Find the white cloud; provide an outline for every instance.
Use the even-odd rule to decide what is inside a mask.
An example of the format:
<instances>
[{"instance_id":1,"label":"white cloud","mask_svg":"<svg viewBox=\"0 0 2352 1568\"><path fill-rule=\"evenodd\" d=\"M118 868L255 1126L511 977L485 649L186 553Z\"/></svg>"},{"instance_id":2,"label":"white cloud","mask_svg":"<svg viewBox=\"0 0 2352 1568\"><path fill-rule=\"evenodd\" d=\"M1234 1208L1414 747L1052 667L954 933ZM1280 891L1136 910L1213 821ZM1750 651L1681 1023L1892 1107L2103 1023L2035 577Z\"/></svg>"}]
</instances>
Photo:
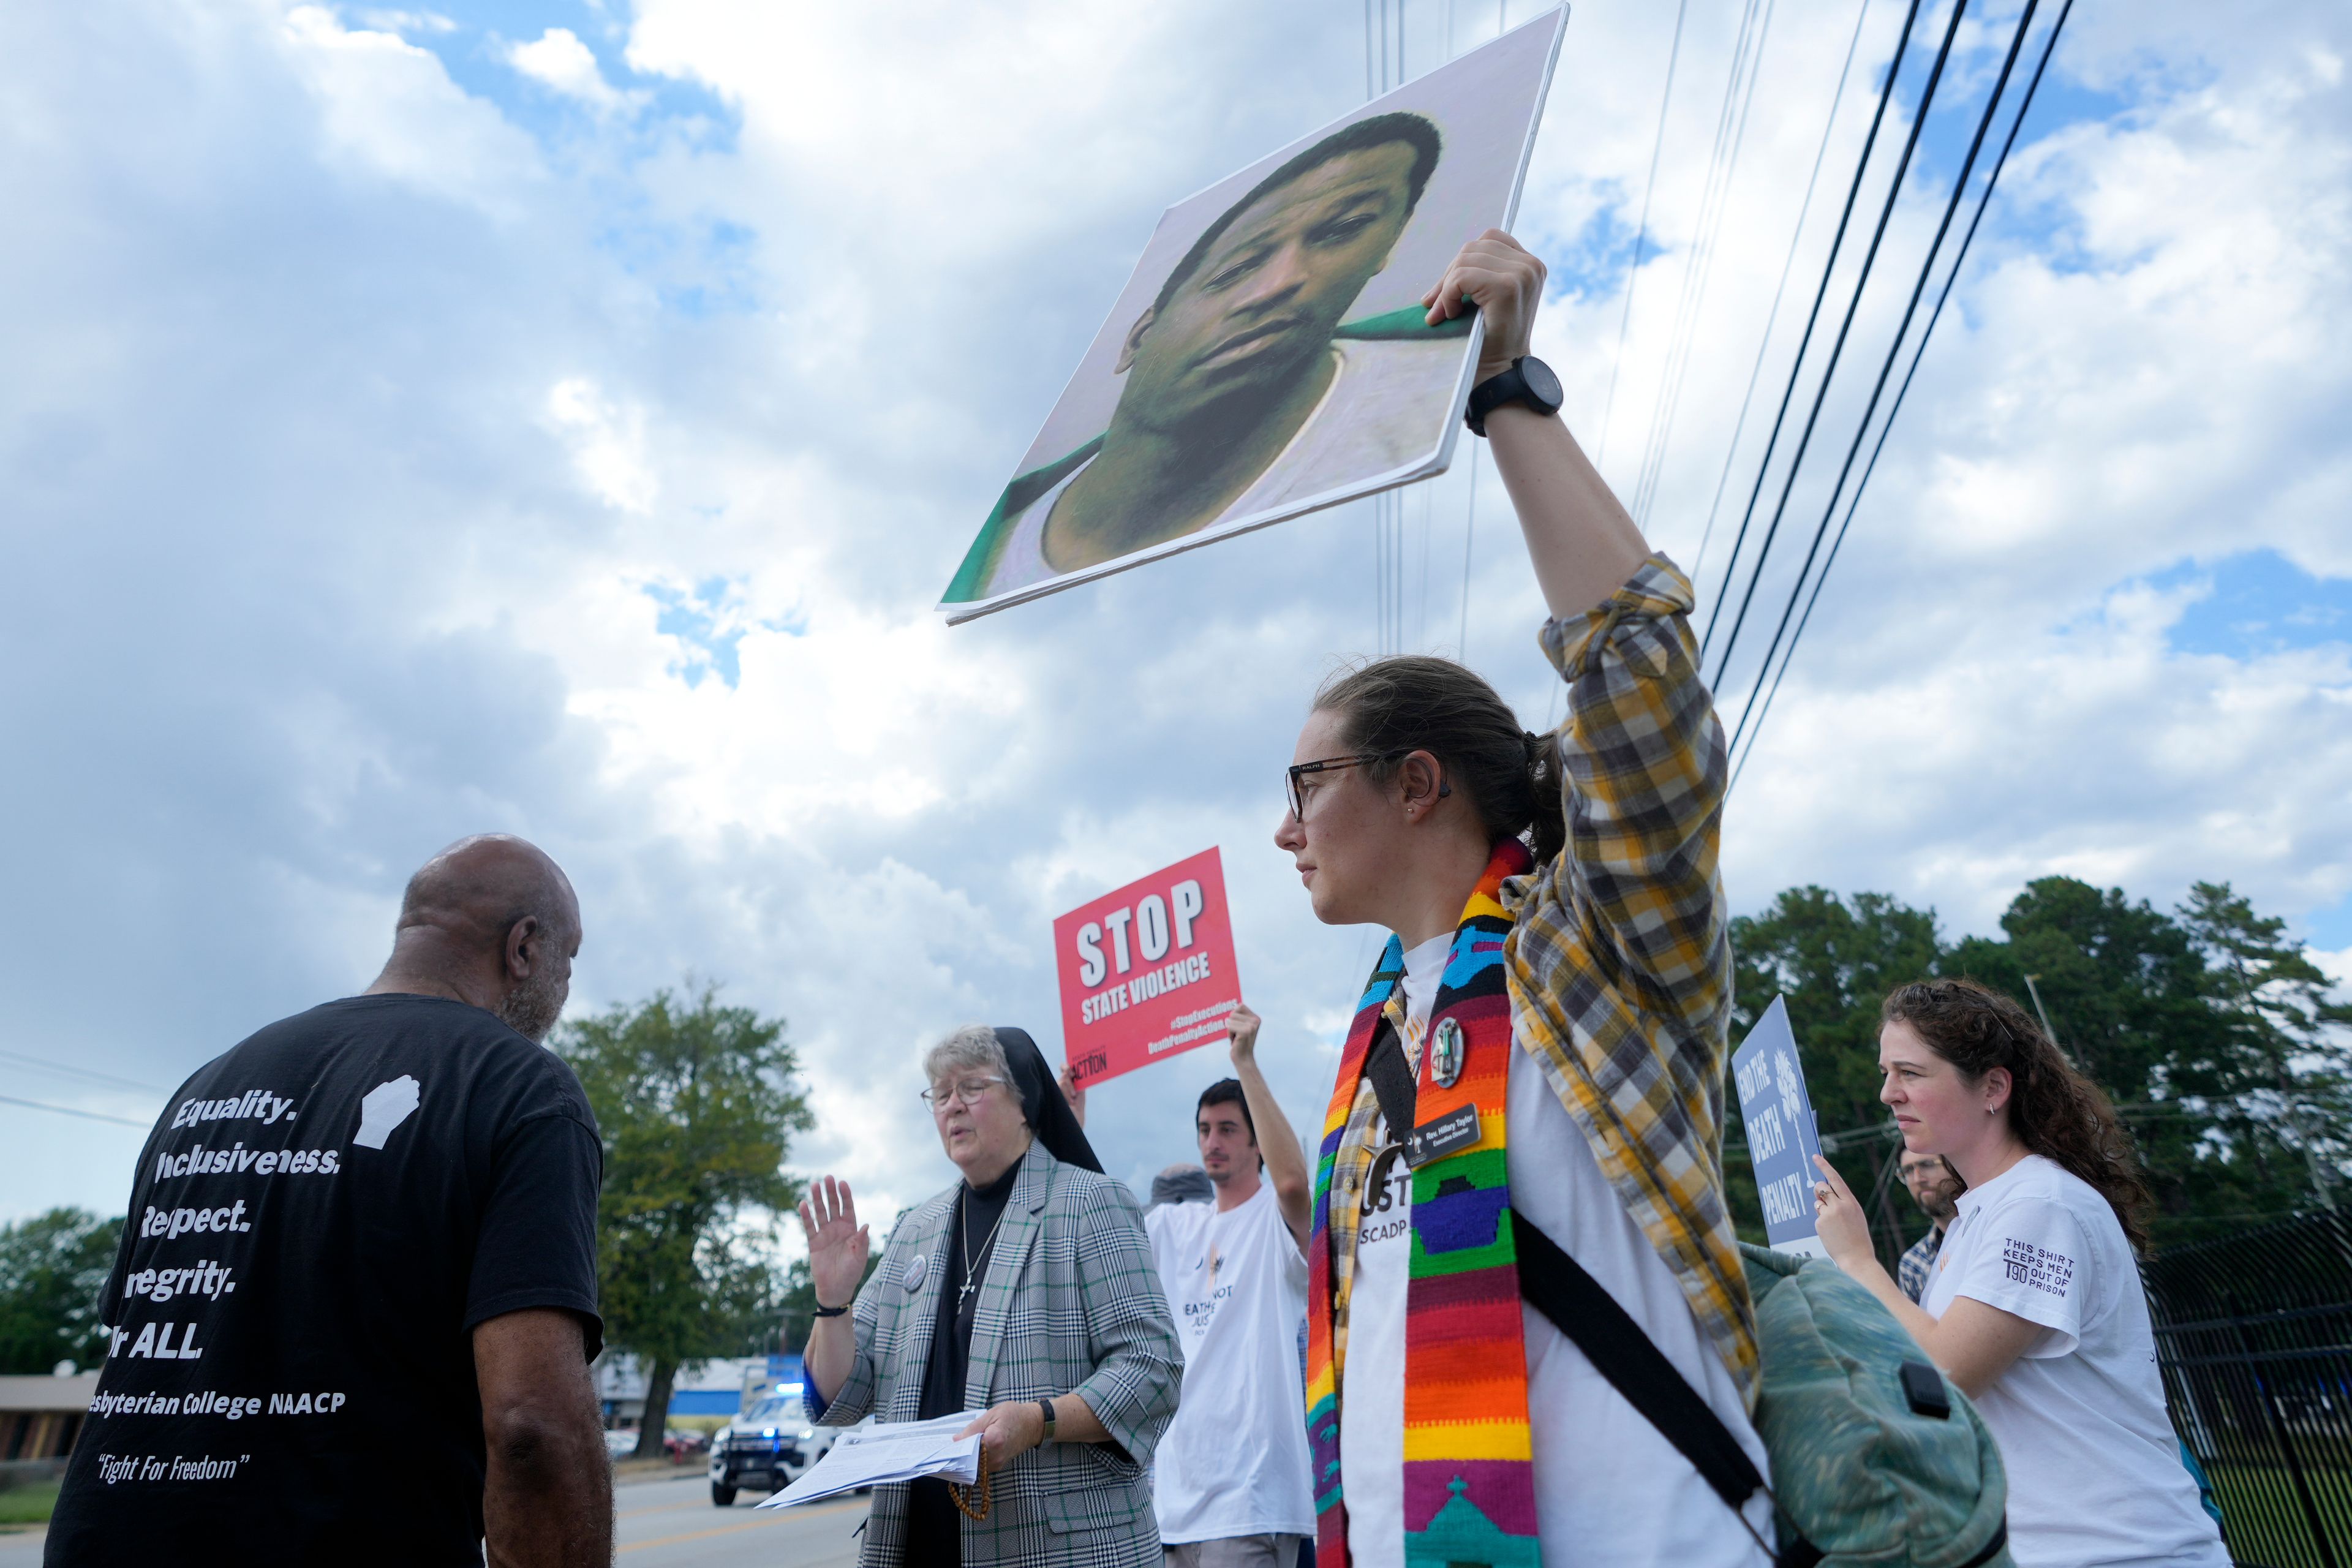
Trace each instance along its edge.
<instances>
[{"instance_id":1,"label":"white cloud","mask_svg":"<svg viewBox=\"0 0 2352 1568\"><path fill-rule=\"evenodd\" d=\"M286 66L314 95L321 116L319 153L428 194L476 205L500 216L514 216L516 200L540 172L532 143L489 106L458 89L435 55L391 32L345 28L321 6L298 5L287 12L280 31Z\"/></svg>"},{"instance_id":2,"label":"white cloud","mask_svg":"<svg viewBox=\"0 0 2352 1568\"><path fill-rule=\"evenodd\" d=\"M595 56L576 35L565 27L548 27L538 40L510 45L505 57L516 70L558 93L579 101L600 114L616 115L643 106L648 95L641 91L621 91L605 80Z\"/></svg>"},{"instance_id":3,"label":"white cloud","mask_svg":"<svg viewBox=\"0 0 2352 1568\"><path fill-rule=\"evenodd\" d=\"M851 7L813 30L786 7L646 0L625 57L661 94L621 93L576 35L551 28L471 92L449 70L484 35L358 13L144 5L154 26L101 32L88 8L46 0L1 68L0 198L32 221L0 256L0 432L12 565L0 593L0 724L37 763L0 776L17 900L0 927L0 1032L37 1051L166 1083L267 1020L366 982L412 865L462 831L530 832L570 867L588 909L578 1004L593 1007L700 973L792 1023L821 1119L795 1163L845 1171L886 1209L945 1180L913 1090L919 1046L973 1017L1052 1027L1051 914L1107 885L1219 843L1275 1084L1301 1129L1316 1125L1369 933L1318 927L1270 837L1294 726L1333 658L1371 644L1370 553L1360 512L1307 519L950 631L929 604L1166 203L1349 107L1363 90L1353 16L1220 0L1171 11L1064 4ZM1981 931L2026 877L2069 869L2168 904L2205 876L2301 919L2352 891L2340 802L2352 795L2352 673L2340 648L2224 658L2172 646L2193 588L2141 585L2168 565L2271 547L2315 572L2347 573L2348 110L2328 84L2348 28L2335 8L2283 3L2220 37L2205 7L2080 8L2055 69L2112 100L2022 152L1730 814L1725 864L1742 909L1796 881L1891 889ZM1693 550L1851 21L1781 6L1655 519L1663 543ZM1520 226L1562 257L1639 196L1669 16L1594 5L1573 23ZM1729 39L1689 37L1608 455L1630 486L1673 311ZM1467 654L1533 721L1553 700L1523 552L1490 466L1481 480ZM1224 1069L1214 1050L1101 1092L1094 1117L1114 1170L1137 1178L1189 1152L1189 1095ZM121 1202L130 1152L0 1110L9 1201ZM1406 500L1410 641L1456 641L1465 469ZM1580 430L1598 425L1622 300L1607 267L1543 322ZM733 647L736 680L681 679L709 654L659 617L689 597ZM568 118L552 153L526 132L541 85L610 112ZM1827 178L1857 141L1876 70L1867 38ZM1412 7L1415 58L1434 58L1441 6ZM1907 210L1890 239L1890 273L1931 221Z\"/></svg>"},{"instance_id":4,"label":"white cloud","mask_svg":"<svg viewBox=\"0 0 2352 1568\"><path fill-rule=\"evenodd\" d=\"M575 467L584 483L610 507L642 514L650 510L657 494L657 481L646 460L644 412L639 406L616 405L589 378L573 376L558 381L547 394L546 418L570 447Z\"/></svg>"}]
</instances>

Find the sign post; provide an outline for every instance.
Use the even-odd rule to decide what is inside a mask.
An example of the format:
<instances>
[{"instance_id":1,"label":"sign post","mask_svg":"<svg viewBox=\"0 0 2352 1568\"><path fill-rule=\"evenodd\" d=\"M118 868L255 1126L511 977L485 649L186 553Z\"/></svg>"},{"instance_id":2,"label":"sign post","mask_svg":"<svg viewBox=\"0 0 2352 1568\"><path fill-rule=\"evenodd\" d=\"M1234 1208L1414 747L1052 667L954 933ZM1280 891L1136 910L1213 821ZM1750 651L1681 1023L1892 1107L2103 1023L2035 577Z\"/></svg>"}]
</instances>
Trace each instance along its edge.
<instances>
[{"instance_id":1,"label":"sign post","mask_svg":"<svg viewBox=\"0 0 2352 1568\"><path fill-rule=\"evenodd\" d=\"M1824 1258L1828 1255L1816 1232L1813 1191L1821 1177L1811 1160L1821 1152L1817 1127L1783 998L1778 996L1733 1055L1733 1071L1769 1247L1778 1251Z\"/></svg>"},{"instance_id":2,"label":"sign post","mask_svg":"<svg viewBox=\"0 0 2352 1568\"><path fill-rule=\"evenodd\" d=\"M1084 1088L1225 1036L1225 1018L1241 1001L1220 853L1213 847L1075 909L1053 922L1066 1053L1076 1083Z\"/></svg>"}]
</instances>

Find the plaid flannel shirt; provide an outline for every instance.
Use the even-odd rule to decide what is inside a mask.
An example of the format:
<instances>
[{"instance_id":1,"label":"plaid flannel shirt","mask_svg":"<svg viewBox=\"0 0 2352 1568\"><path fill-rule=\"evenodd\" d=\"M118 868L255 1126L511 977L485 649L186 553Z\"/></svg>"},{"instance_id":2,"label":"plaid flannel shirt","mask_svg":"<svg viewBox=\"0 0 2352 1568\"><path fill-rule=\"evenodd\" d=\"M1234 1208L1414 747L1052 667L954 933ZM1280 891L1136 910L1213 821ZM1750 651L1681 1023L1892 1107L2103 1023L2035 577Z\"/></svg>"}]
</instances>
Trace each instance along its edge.
<instances>
[{"instance_id":1,"label":"plaid flannel shirt","mask_svg":"<svg viewBox=\"0 0 2352 1568\"><path fill-rule=\"evenodd\" d=\"M1503 885L1504 903L1517 921L1506 948L1515 1036L1584 1134L1603 1173L1675 1275L1697 1321L1753 1406L1759 1373L1754 1314L1726 1201L1721 1153L1732 965L1717 858L1727 751L1686 618L1694 600L1689 583L1664 556L1654 553L1604 604L1581 616L1547 621L1539 642L1570 689L1567 716L1555 735L1564 763L1568 844L1558 858ZM1367 1077L1350 1110L1332 1174L1329 1235L1353 1237L1376 1145L1370 1132L1380 1110ZM1333 1247L1333 1361L1344 1369L1353 1247Z\"/></svg>"},{"instance_id":2,"label":"plaid flannel shirt","mask_svg":"<svg viewBox=\"0 0 2352 1568\"><path fill-rule=\"evenodd\" d=\"M1921 1300L1945 1236L1944 1226L1932 1225L1927 1233L1907 1249L1898 1260L1897 1283L1904 1294L1916 1303Z\"/></svg>"}]
</instances>

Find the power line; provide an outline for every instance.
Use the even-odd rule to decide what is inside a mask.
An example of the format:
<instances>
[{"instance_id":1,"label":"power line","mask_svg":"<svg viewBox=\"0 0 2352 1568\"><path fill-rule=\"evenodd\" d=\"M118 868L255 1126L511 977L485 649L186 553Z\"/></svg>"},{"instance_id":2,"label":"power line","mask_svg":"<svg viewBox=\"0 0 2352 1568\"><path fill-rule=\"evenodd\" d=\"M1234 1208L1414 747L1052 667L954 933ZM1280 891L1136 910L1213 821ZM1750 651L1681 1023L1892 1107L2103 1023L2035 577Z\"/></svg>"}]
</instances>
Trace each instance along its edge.
<instances>
[{"instance_id":1,"label":"power line","mask_svg":"<svg viewBox=\"0 0 2352 1568\"><path fill-rule=\"evenodd\" d=\"M1881 126L1892 98L1921 0L1909 0L1903 29L1888 69L1824 266L1822 281L1809 314L1775 417L1726 571L1723 591L1711 612L1701 639L1702 663L1719 615L1720 597L1729 595L1745 541L1804 361Z\"/></svg>"},{"instance_id":2,"label":"power line","mask_svg":"<svg viewBox=\"0 0 2352 1568\"><path fill-rule=\"evenodd\" d=\"M1685 266L1664 363L1654 398L1631 510L1637 524L1645 525L1654 499L1696 339L1696 328L1705 302L1725 210L1736 173L1773 12L1773 0L1745 0L1701 195L1695 243Z\"/></svg>"},{"instance_id":3,"label":"power line","mask_svg":"<svg viewBox=\"0 0 2352 1568\"><path fill-rule=\"evenodd\" d=\"M1676 18L1659 111L1657 129L1637 227L1633 259L1628 278L1618 346L1612 367L1601 435L1594 458L1596 468L1605 457L1614 396L1622 363L1632 305L1640 272L1643 247L1663 142L1687 0L1678 0Z\"/></svg>"},{"instance_id":4,"label":"power line","mask_svg":"<svg viewBox=\"0 0 2352 1568\"><path fill-rule=\"evenodd\" d=\"M1475 512L1480 448L1475 444L1471 447L1469 489L1465 521L1460 633L1457 647L1457 658L1466 664L1468 653L1466 633Z\"/></svg>"},{"instance_id":5,"label":"power line","mask_svg":"<svg viewBox=\"0 0 2352 1568\"><path fill-rule=\"evenodd\" d=\"M1764 319L1764 327L1755 359L1691 571L1694 584L1699 580L1712 531L1765 360L1772 329L1795 259L1818 178L1824 162L1871 0L1861 0L1827 118L1773 298Z\"/></svg>"},{"instance_id":6,"label":"power line","mask_svg":"<svg viewBox=\"0 0 2352 1568\"><path fill-rule=\"evenodd\" d=\"M50 1072L84 1079L101 1083L160 1094L170 1093L169 1089L158 1085L126 1079L21 1053L0 1049L0 1060Z\"/></svg>"},{"instance_id":7,"label":"power line","mask_svg":"<svg viewBox=\"0 0 2352 1568\"><path fill-rule=\"evenodd\" d=\"M1758 713L1756 726L1732 773L1728 787L1734 787L1753 754L1769 710L1793 658L1872 476L1968 253L2074 2L2064 0L1988 180L1909 365L1825 560L1790 638L1788 650Z\"/></svg>"},{"instance_id":8,"label":"power line","mask_svg":"<svg viewBox=\"0 0 2352 1568\"><path fill-rule=\"evenodd\" d=\"M1847 306L1790 461L1783 486L1717 666L1716 684L1720 685L1758 586L1813 433L1816 428L1888 225L1901 194L1904 177L1930 113L1934 97L1967 7L1968 0L1955 0L1951 17L1932 66Z\"/></svg>"},{"instance_id":9,"label":"power line","mask_svg":"<svg viewBox=\"0 0 2352 1568\"><path fill-rule=\"evenodd\" d=\"M151 1122L64 1106L51 1104L0 1094L0 1103L18 1106L144 1129L151 1126Z\"/></svg>"},{"instance_id":10,"label":"power line","mask_svg":"<svg viewBox=\"0 0 2352 1568\"><path fill-rule=\"evenodd\" d=\"M1729 744L1736 750L1780 646L1853 469L1931 276L1940 249L1968 190L1986 136L1993 122L2034 17L2039 0L2027 0L2000 72L1988 97L1955 183L1837 476L1767 650Z\"/></svg>"}]
</instances>

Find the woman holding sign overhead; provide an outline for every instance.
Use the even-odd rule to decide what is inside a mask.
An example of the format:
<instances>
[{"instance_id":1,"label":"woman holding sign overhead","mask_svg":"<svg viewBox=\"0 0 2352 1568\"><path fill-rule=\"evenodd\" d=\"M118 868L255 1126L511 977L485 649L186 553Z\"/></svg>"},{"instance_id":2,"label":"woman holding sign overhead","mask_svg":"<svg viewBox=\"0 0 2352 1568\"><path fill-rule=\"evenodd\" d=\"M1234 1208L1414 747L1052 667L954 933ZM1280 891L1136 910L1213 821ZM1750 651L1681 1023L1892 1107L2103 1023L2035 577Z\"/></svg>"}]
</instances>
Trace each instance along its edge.
<instances>
[{"instance_id":1,"label":"woman holding sign overhead","mask_svg":"<svg viewBox=\"0 0 2352 1568\"><path fill-rule=\"evenodd\" d=\"M1433 657L1383 658L1334 679L1317 695L1297 742L1277 844L1292 854L1318 918L1334 924L1378 922L1392 933L1357 1007L1324 1126L1309 1261L1309 1416L1322 1567L1391 1568L1411 1560L1767 1568L1772 1560L1766 1456L1748 1416L1759 1369L1752 1312L1725 1203L1720 1147L1731 963L1717 860L1726 752L1689 629L1690 584L1642 535L1560 421L1559 381L1527 352L1546 268L1500 230L1468 244L1424 301L1432 321L1477 308L1486 333L1468 413L1509 489L1549 617L1538 640L1567 688L1566 719L1552 735L1529 734L1484 679ZM1567 1332L1610 1312L1652 1343L1726 1429L1729 1467L1755 1479L1736 1507L1600 1373Z\"/></svg>"},{"instance_id":2,"label":"woman holding sign overhead","mask_svg":"<svg viewBox=\"0 0 2352 1568\"><path fill-rule=\"evenodd\" d=\"M847 1426L872 1413L891 1423L977 1413L966 1434L982 1436L984 1484L960 1489L934 1478L877 1489L859 1559L866 1568L992 1563L1157 1566L1161 1560L1145 1466L1176 1409L1181 1355L1135 1199L1106 1176L1038 1049L1024 1030L972 1026L955 1031L927 1053L923 1099L961 1181L899 1217L877 1268L860 1289L871 1242L846 1184L824 1177L801 1206L818 1313L805 1352L805 1402L813 1420Z\"/></svg>"},{"instance_id":3,"label":"woman holding sign overhead","mask_svg":"<svg viewBox=\"0 0 2352 1568\"><path fill-rule=\"evenodd\" d=\"M2230 1562L2213 1520L2203 1511L2168 1414L2137 1257L2147 1193L2129 1136L2099 1089L2070 1064L2014 999L1967 979L1934 979L1900 987L1885 999L1880 1043L1882 1096L1902 1133L1906 1156L1941 1156L1967 1184L1916 1306L1877 1261L1862 1206L1832 1167L1820 1160L1817 1230L1834 1261L1878 1297L1968 1394L2000 1445L2006 1470L2011 1552L2022 1568L2132 1563L2218 1568Z\"/></svg>"}]
</instances>

